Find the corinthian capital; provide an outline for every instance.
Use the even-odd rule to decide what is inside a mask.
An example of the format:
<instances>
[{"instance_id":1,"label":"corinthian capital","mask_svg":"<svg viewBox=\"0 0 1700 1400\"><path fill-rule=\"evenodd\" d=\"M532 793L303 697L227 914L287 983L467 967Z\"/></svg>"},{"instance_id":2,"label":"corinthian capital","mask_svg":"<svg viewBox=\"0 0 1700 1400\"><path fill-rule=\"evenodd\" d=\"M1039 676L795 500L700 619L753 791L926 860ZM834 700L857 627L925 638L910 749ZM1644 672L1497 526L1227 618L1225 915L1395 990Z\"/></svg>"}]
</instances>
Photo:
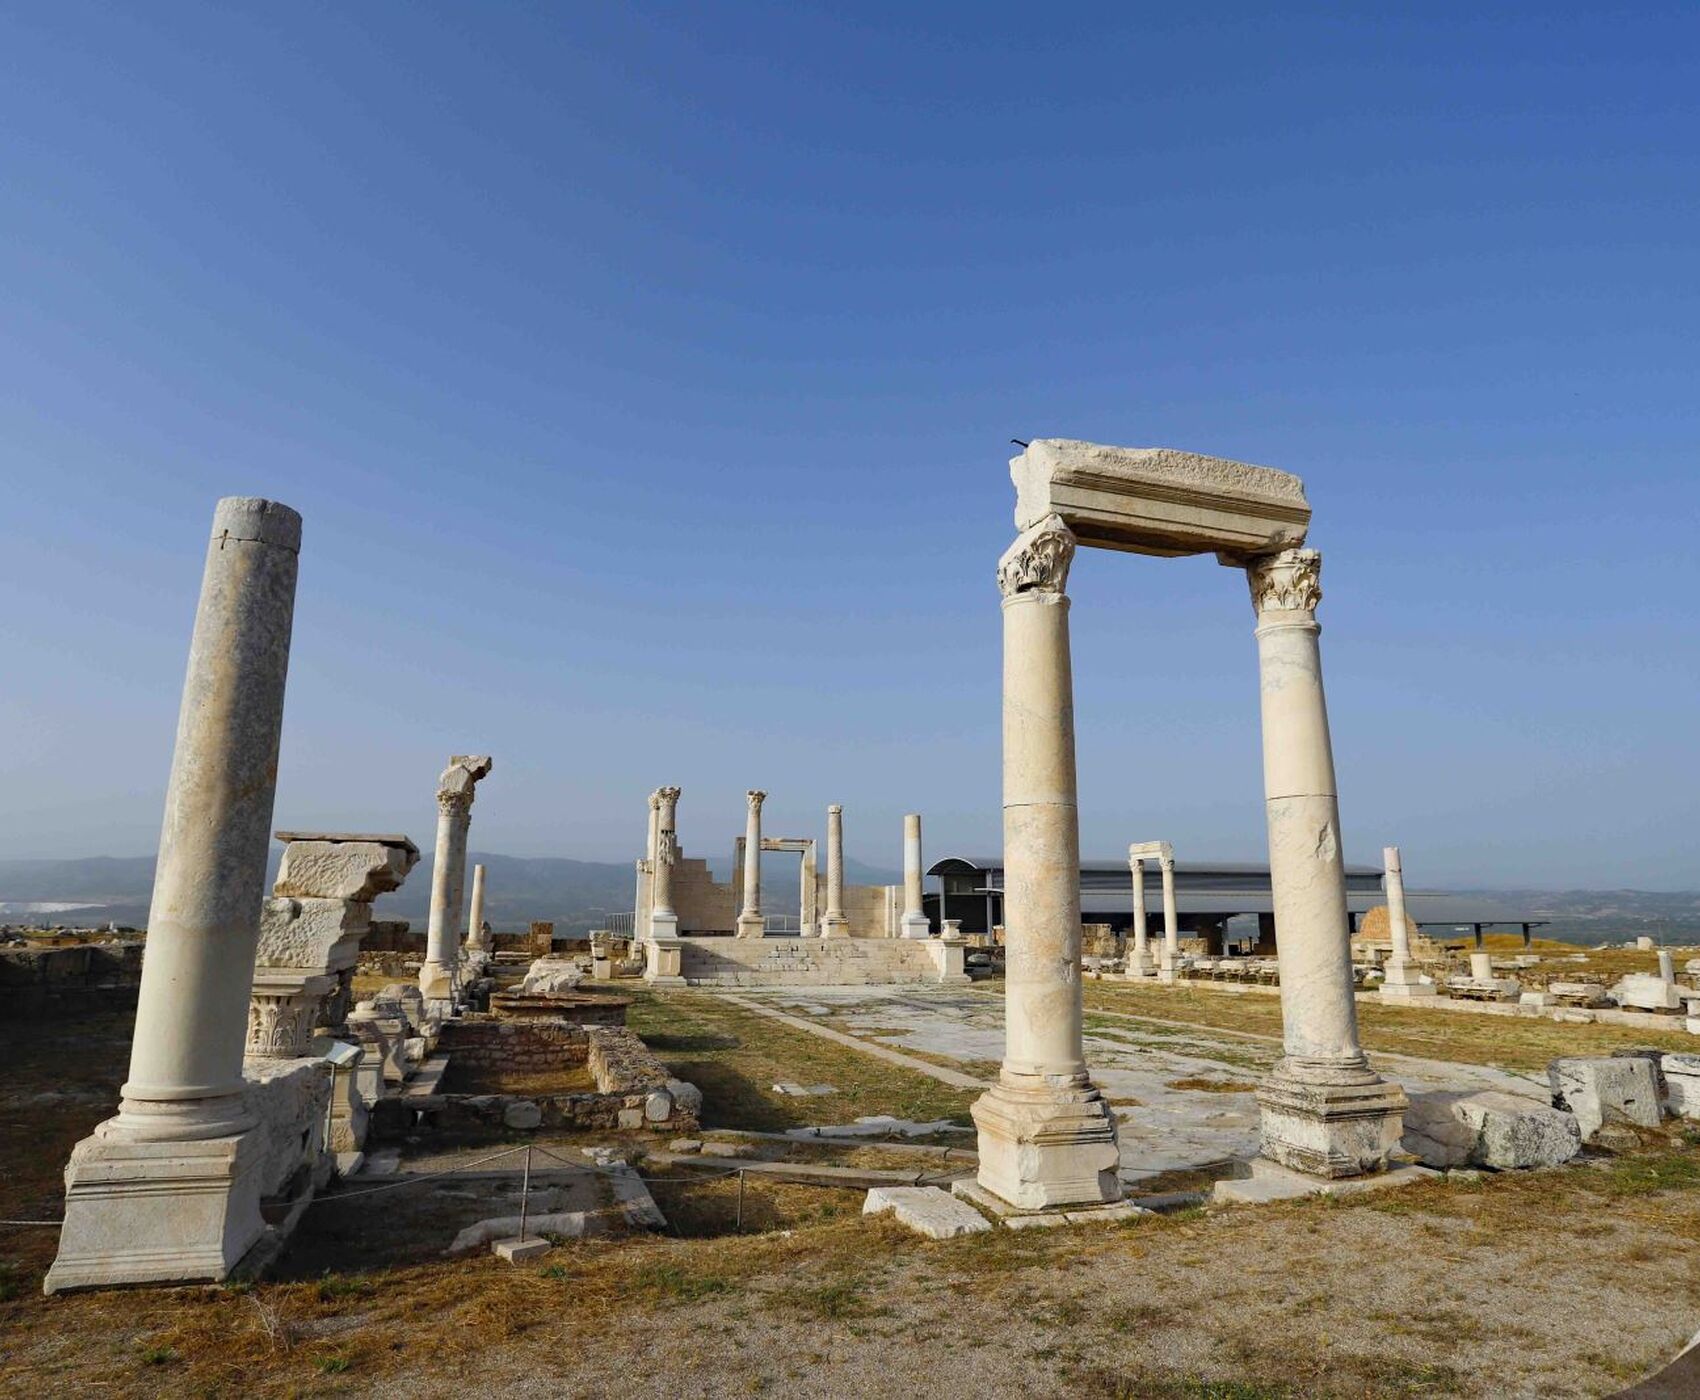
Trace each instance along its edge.
<instances>
[{"instance_id":1,"label":"corinthian capital","mask_svg":"<svg viewBox=\"0 0 1700 1400\"><path fill-rule=\"evenodd\" d=\"M755 811L759 811L767 795L766 791L756 790L748 790L746 794L749 807Z\"/></svg>"},{"instance_id":2,"label":"corinthian capital","mask_svg":"<svg viewBox=\"0 0 1700 1400\"><path fill-rule=\"evenodd\" d=\"M1075 536L1059 515L1052 514L1019 535L999 561L997 575L1000 591L1006 598L1027 592L1040 592L1060 595L1064 593L1076 543Z\"/></svg>"},{"instance_id":3,"label":"corinthian capital","mask_svg":"<svg viewBox=\"0 0 1700 1400\"><path fill-rule=\"evenodd\" d=\"M1272 611L1314 612L1323 597L1320 582L1320 553L1316 550L1294 548L1254 559L1245 566L1254 608L1259 615Z\"/></svg>"}]
</instances>

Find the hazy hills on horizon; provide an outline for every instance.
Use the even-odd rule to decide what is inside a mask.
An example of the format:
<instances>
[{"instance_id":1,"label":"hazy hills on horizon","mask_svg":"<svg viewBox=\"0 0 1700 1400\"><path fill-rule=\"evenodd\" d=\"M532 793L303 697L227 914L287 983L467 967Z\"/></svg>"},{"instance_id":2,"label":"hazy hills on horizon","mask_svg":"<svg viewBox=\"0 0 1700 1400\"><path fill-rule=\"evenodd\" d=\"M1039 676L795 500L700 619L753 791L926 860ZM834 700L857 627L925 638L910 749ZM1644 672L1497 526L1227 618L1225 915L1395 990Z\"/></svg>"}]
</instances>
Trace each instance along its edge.
<instances>
[{"instance_id":1,"label":"hazy hills on horizon","mask_svg":"<svg viewBox=\"0 0 1700 1400\"><path fill-rule=\"evenodd\" d=\"M154 856L98 857L51 859L0 858L0 918L6 921L143 924L147 915L155 864ZM472 859L487 866L486 916L499 928L516 929L533 920L553 919L566 931L600 926L609 914L631 910L635 874L631 862L595 862L563 857L517 857L476 851ZM1700 891L1660 892L1630 890L1545 890L1527 888L1459 889L1450 893L1491 895L1549 921L1540 934L1584 941L1649 934L1671 939L1700 939ZM426 852L401 890L378 900L374 912L381 918L408 919L423 927L429 904L432 856ZM798 893L794 861L777 856L765 867L764 904L773 913L795 913ZM846 881L858 884L897 884L902 872L846 858ZM19 912L19 904L80 905L61 914ZM717 879L727 879L730 856L709 861ZM268 864L267 889L274 877L281 847L273 847Z\"/></svg>"}]
</instances>

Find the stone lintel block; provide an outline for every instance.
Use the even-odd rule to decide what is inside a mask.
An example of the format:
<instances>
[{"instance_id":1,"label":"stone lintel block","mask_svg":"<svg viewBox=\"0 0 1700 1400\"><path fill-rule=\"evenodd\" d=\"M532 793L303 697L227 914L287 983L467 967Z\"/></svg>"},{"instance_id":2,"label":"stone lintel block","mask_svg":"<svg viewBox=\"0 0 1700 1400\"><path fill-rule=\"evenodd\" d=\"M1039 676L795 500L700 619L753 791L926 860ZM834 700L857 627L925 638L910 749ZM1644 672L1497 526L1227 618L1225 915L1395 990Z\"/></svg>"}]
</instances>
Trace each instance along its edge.
<instances>
[{"instance_id":1,"label":"stone lintel block","mask_svg":"<svg viewBox=\"0 0 1700 1400\"><path fill-rule=\"evenodd\" d=\"M1060 516L1083 545L1164 556L1222 552L1240 559L1303 545L1311 512L1298 477L1272 469L1166 448L1124 448L1063 439L1035 439L1009 466L1017 489L1016 528L1025 531L1052 514Z\"/></svg>"},{"instance_id":2,"label":"stone lintel block","mask_svg":"<svg viewBox=\"0 0 1700 1400\"><path fill-rule=\"evenodd\" d=\"M1028 1210L1103 1204L1122 1199L1116 1118L1096 1088L1015 1087L999 1082L976 1102L970 1110L978 1131L979 1185L1012 1205Z\"/></svg>"},{"instance_id":3,"label":"stone lintel block","mask_svg":"<svg viewBox=\"0 0 1700 1400\"><path fill-rule=\"evenodd\" d=\"M261 1168L268 1144L266 1130L261 1126L236 1135L198 1141L134 1142L102 1133L119 1120L109 1120L75 1147L66 1171L66 1203L58 1255L43 1284L48 1294L74 1289L136 1284L224 1280L266 1229L259 1209Z\"/></svg>"},{"instance_id":4,"label":"stone lintel block","mask_svg":"<svg viewBox=\"0 0 1700 1400\"><path fill-rule=\"evenodd\" d=\"M1293 1170L1324 1178L1352 1177L1386 1170L1392 1153L1399 1149L1406 1098L1399 1086L1377 1080L1358 1084L1317 1084L1295 1079L1277 1069L1260 1087L1256 1096L1261 1110L1261 1155Z\"/></svg>"},{"instance_id":5,"label":"stone lintel block","mask_svg":"<svg viewBox=\"0 0 1700 1400\"><path fill-rule=\"evenodd\" d=\"M420 857L416 846L405 837L365 837L346 835L315 837L295 833L279 834L289 836L273 891L275 896L348 900L369 904L379 895L398 890Z\"/></svg>"},{"instance_id":6,"label":"stone lintel block","mask_svg":"<svg viewBox=\"0 0 1700 1400\"><path fill-rule=\"evenodd\" d=\"M1576 1116L1518 1096L1497 1091L1483 1091L1463 1096L1452 1105L1452 1115L1472 1132L1474 1140L1467 1160L1472 1164L1504 1170L1562 1165L1582 1149L1582 1133Z\"/></svg>"},{"instance_id":7,"label":"stone lintel block","mask_svg":"<svg viewBox=\"0 0 1700 1400\"><path fill-rule=\"evenodd\" d=\"M354 964L361 940L370 930L370 904L331 898L272 897L262 905L256 967L306 968L321 971L340 971Z\"/></svg>"}]
</instances>

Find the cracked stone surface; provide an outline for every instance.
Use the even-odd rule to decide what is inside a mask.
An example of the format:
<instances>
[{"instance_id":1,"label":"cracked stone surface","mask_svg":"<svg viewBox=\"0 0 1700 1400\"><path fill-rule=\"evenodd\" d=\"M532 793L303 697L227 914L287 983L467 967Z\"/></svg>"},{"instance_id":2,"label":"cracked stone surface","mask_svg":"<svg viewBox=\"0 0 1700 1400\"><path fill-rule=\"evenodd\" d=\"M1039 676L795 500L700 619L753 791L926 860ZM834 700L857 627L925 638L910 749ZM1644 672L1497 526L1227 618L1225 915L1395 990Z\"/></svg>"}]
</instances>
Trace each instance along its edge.
<instances>
[{"instance_id":1,"label":"cracked stone surface","mask_svg":"<svg viewBox=\"0 0 1700 1400\"><path fill-rule=\"evenodd\" d=\"M1169 1171L1194 1169L1257 1153L1260 1115L1252 1091L1170 1087L1175 1081L1203 1080L1242 1085L1260 1079L1280 1056L1281 1046L1273 1039L1123 1017L1087 1009L1086 1057L1093 1076L1120 1117L1121 1176L1130 1183ZM808 988L806 996L785 988L740 989L740 995L794 1014L803 1007L834 1029L885 1047L947 1057L970 1069L1000 1063L1004 1046L1002 998L970 990L895 986ZM1371 1055L1379 1071L1411 1092L1497 1090L1546 1103L1548 1094L1544 1076L1396 1055Z\"/></svg>"}]
</instances>

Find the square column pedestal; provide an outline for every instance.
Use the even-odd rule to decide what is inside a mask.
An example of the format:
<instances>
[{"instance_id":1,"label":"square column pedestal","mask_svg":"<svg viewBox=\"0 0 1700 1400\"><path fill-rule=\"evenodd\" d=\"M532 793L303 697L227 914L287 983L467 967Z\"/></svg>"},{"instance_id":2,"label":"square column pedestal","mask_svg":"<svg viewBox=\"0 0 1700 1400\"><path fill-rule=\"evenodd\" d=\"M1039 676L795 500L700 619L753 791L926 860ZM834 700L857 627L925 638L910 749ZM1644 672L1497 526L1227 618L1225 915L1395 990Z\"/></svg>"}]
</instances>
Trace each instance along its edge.
<instances>
[{"instance_id":1,"label":"square column pedestal","mask_svg":"<svg viewBox=\"0 0 1700 1400\"><path fill-rule=\"evenodd\" d=\"M1004 1201L1025 1211L1109 1203L1121 1200L1117 1125L1113 1113L1096 1088L1054 1088L1035 1078L1032 1087L1016 1087L1003 1079L972 1105L971 1114L978 1131L978 1184Z\"/></svg>"},{"instance_id":2,"label":"square column pedestal","mask_svg":"<svg viewBox=\"0 0 1700 1400\"><path fill-rule=\"evenodd\" d=\"M678 938L658 934L646 942L646 966L643 980L650 986L685 986L686 982L682 975L682 957L683 945Z\"/></svg>"},{"instance_id":3,"label":"square column pedestal","mask_svg":"<svg viewBox=\"0 0 1700 1400\"><path fill-rule=\"evenodd\" d=\"M1403 1114L1409 1103L1400 1086L1379 1079L1371 1071L1323 1071L1323 1075L1343 1082L1320 1082L1321 1077L1283 1060L1259 1088L1256 1095L1261 1111L1261 1155L1292 1169L1325 1178L1353 1177L1385 1170L1401 1143Z\"/></svg>"},{"instance_id":4,"label":"square column pedestal","mask_svg":"<svg viewBox=\"0 0 1700 1400\"><path fill-rule=\"evenodd\" d=\"M265 1231L260 1209L261 1168L267 1149L267 1131L258 1126L237 1135L182 1142L135 1142L97 1132L77 1145L66 1169L66 1203L58 1255L45 1280L45 1292L128 1284L225 1279Z\"/></svg>"}]
</instances>

